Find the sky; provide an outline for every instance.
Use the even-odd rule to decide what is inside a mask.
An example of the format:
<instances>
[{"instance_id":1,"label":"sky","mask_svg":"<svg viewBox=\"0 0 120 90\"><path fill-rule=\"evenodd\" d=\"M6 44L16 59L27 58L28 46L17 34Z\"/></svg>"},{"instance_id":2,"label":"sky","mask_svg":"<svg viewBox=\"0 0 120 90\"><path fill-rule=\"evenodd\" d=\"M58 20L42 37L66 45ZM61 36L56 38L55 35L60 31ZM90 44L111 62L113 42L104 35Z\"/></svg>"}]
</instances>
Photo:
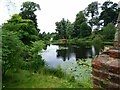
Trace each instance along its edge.
<instances>
[{"instance_id":1,"label":"sky","mask_svg":"<svg viewBox=\"0 0 120 90\"><path fill-rule=\"evenodd\" d=\"M11 15L17 13L21 12L20 11L21 6L23 2L28 1L32 1L40 5L41 10L36 11L35 13L37 16L38 28L39 28L41 33L45 31L46 33L49 32L55 32L55 27L56 29L55 22L59 21L58 22L62 20L62 18L68 19L70 22L74 22L76 17L76 14L80 11L84 10L88 5L89 4L92 2L97 1L97 0L0 0L0 25L1 25L9 19L10 19ZM101 4L107 0L98 0L99 4L100 2ZM117 3L120 1L118 0L111 0L115 3ZM13 2L10 4L8 4L9 1Z\"/></svg>"}]
</instances>

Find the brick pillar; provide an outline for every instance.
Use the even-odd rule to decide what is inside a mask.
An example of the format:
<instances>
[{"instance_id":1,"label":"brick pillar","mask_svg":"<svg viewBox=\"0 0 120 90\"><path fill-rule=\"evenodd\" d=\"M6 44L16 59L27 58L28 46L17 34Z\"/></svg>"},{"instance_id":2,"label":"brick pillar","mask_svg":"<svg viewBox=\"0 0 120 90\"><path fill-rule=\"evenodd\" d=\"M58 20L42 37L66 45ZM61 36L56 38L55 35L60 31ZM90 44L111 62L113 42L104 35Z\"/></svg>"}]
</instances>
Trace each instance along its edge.
<instances>
[{"instance_id":1,"label":"brick pillar","mask_svg":"<svg viewBox=\"0 0 120 90\"><path fill-rule=\"evenodd\" d=\"M101 88L105 90L120 90L120 59L115 59L111 57L108 56L110 55L103 54L101 55L100 55L92 61L92 68L93 66L92 70L93 68L92 72L93 76L93 80L94 88Z\"/></svg>"}]
</instances>

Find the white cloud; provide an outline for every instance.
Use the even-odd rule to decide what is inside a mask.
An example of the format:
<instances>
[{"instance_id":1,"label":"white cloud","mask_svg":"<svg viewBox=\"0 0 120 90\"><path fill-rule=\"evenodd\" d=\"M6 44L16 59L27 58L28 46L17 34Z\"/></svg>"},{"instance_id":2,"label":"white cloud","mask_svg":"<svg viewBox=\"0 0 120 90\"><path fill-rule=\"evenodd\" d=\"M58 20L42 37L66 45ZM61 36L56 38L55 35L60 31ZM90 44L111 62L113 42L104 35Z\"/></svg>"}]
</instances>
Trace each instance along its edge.
<instances>
[{"instance_id":1,"label":"white cloud","mask_svg":"<svg viewBox=\"0 0 120 90\"><path fill-rule=\"evenodd\" d=\"M55 31L55 22L59 21L63 18L68 19L72 22L74 22L76 15L79 11L84 10L88 5L89 4L94 1L96 0L30 0L28 1L32 1L39 4L41 8L41 10L36 12L38 21L38 25L41 30L41 32L45 31L46 32L51 32ZM0 11L3 11L0 16L0 24L4 22L5 20L9 19L9 17L7 9L5 5L5 4L4 0L2 0L0 3L0 9L1 9ZM11 0L11 1L15 3L16 7L13 11L12 9L12 13L15 12L13 13L18 13L20 8L21 3L29 0ZM97 2L102 3L107 0L100 0ZM112 2L117 2L117 4L119 0L115 0ZM8 1L10 0L8 0L6 0Z\"/></svg>"}]
</instances>

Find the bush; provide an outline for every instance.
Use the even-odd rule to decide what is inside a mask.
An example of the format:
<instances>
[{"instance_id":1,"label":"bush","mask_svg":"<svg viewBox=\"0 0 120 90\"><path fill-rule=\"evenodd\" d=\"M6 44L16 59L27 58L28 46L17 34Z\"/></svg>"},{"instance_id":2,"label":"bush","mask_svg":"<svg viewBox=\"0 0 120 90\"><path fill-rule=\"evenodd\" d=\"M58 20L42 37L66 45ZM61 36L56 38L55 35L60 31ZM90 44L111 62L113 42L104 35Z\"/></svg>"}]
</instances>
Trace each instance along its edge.
<instances>
[{"instance_id":1,"label":"bush","mask_svg":"<svg viewBox=\"0 0 120 90\"><path fill-rule=\"evenodd\" d=\"M101 45L103 41L103 36L99 34L97 35L96 36L93 40L93 44L97 45Z\"/></svg>"},{"instance_id":2,"label":"bush","mask_svg":"<svg viewBox=\"0 0 120 90\"><path fill-rule=\"evenodd\" d=\"M39 54L38 56L38 54L43 48L45 45L43 41L41 40L33 42L32 41L32 46L30 50L30 51L32 55L30 56L32 56L31 60L32 60L31 67L32 71L33 69L35 73L36 72L45 65L44 59L43 61L42 58Z\"/></svg>"},{"instance_id":3,"label":"bush","mask_svg":"<svg viewBox=\"0 0 120 90\"><path fill-rule=\"evenodd\" d=\"M32 46L30 50L34 56L35 55L37 54L38 56L38 52L42 50L45 45L43 41L41 40L33 42L32 41Z\"/></svg>"},{"instance_id":4,"label":"bush","mask_svg":"<svg viewBox=\"0 0 120 90\"><path fill-rule=\"evenodd\" d=\"M112 41L114 38L116 29L115 26L111 23L107 24L109 25L103 27L102 30L101 34L104 36L104 40L107 41Z\"/></svg>"},{"instance_id":5,"label":"bush","mask_svg":"<svg viewBox=\"0 0 120 90\"><path fill-rule=\"evenodd\" d=\"M30 67L31 67L31 68L35 73L39 71L38 70L42 68L45 64L44 59L43 61L40 55L37 55L34 57L33 57L32 61L33 60Z\"/></svg>"},{"instance_id":6,"label":"bush","mask_svg":"<svg viewBox=\"0 0 120 90\"><path fill-rule=\"evenodd\" d=\"M19 64L20 60L24 59L20 56L23 54L23 46L24 48L23 44L19 39L16 33L4 30L3 29L2 38L2 62L3 68L2 66L3 73L3 77L5 73L8 69L16 68L20 66L20 62Z\"/></svg>"}]
</instances>

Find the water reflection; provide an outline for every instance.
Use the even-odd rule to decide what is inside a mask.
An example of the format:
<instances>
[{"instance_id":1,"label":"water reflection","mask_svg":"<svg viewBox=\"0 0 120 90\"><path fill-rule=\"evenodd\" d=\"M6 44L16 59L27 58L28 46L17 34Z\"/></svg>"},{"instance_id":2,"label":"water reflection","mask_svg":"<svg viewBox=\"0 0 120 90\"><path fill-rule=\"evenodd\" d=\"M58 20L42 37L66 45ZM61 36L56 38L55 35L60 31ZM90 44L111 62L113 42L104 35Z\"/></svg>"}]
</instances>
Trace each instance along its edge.
<instances>
[{"instance_id":1,"label":"water reflection","mask_svg":"<svg viewBox=\"0 0 120 90\"><path fill-rule=\"evenodd\" d=\"M64 62L69 61L75 61L73 60L77 61L78 59L82 59L91 58L97 54L98 54L100 50L102 47L100 48L96 48L96 47L92 45L93 46L89 46L85 45L87 46L83 45L85 46L81 45L80 46L74 45L50 45L45 48L47 50L43 50L42 54L41 52L42 57L49 66L55 67Z\"/></svg>"},{"instance_id":2,"label":"water reflection","mask_svg":"<svg viewBox=\"0 0 120 90\"><path fill-rule=\"evenodd\" d=\"M92 56L96 56L95 55L96 51L95 53L95 48L92 44Z\"/></svg>"},{"instance_id":3,"label":"water reflection","mask_svg":"<svg viewBox=\"0 0 120 90\"><path fill-rule=\"evenodd\" d=\"M75 57L75 53L73 52L73 48L71 46L67 46L63 45L65 46L59 46L59 49L56 50L57 56L57 58L62 58L63 61L69 60L70 58Z\"/></svg>"},{"instance_id":4,"label":"water reflection","mask_svg":"<svg viewBox=\"0 0 120 90\"><path fill-rule=\"evenodd\" d=\"M89 46L82 46L82 45L78 47L79 46L72 45L68 45L68 47L67 45L68 49L64 48L66 49L62 48L64 49L58 49L56 50L57 54L57 58L61 58L64 60L62 61L69 60L71 57L75 57L77 61L77 59L82 59L91 58L97 54L95 53L100 51L97 49L98 50L97 52L95 46L92 46L94 45L87 47ZM62 46L65 47L66 47L66 46Z\"/></svg>"},{"instance_id":5,"label":"water reflection","mask_svg":"<svg viewBox=\"0 0 120 90\"><path fill-rule=\"evenodd\" d=\"M74 79L80 80L80 82L86 85L87 85L87 82L89 86L91 82L92 84L92 78L91 80L92 74L91 75L92 70L91 63L91 58L95 56L97 54L98 54L102 47L100 49L100 47L98 48L93 45L89 46L81 45L80 46L74 45L51 45L47 46L42 52L41 55L42 57L45 61L48 66L55 68L59 65L60 65L60 68L65 72L74 76L76 78ZM90 58L88 59L86 61L86 58Z\"/></svg>"}]
</instances>

